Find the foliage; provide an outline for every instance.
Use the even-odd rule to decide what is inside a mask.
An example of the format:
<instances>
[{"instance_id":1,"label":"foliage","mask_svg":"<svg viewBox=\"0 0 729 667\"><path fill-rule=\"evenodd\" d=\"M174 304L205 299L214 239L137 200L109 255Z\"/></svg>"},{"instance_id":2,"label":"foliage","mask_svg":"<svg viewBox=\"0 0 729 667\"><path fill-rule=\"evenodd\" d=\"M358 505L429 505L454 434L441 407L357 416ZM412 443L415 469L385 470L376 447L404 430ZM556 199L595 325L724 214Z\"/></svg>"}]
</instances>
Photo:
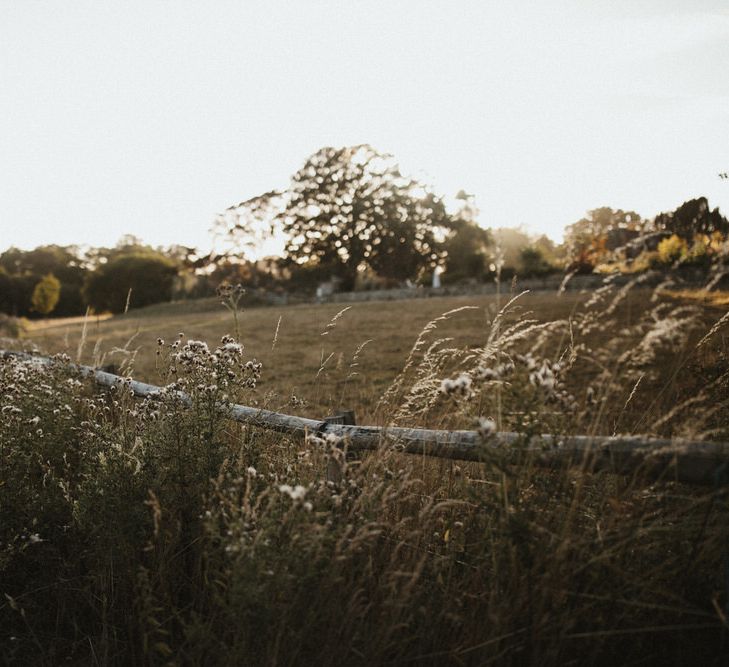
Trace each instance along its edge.
<instances>
[{"instance_id":1,"label":"foliage","mask_svg":"<svg viewBox=\"0 0 729 667\"><path fill-rule=\"evenodd\" d=\"M105 263L100 265L88 276L84 291L88 304L98 312L110 311L114 313L124 312L130 302L135 308L171 300L173 284L177 271L175 264L163 255L152 251L128 253L115 254Z\"/></svg>"},{"instance_id":2,"label":"foliage","mask_svg":"<svg viewBox=\"0 0 729 667\"><path fill-rule=\"evenodd\" d=\"M42 278L35 286L31 298L31 304L34 311L42 315L47 315L51 313L57 305L59 301L61 292L61 283L53 274L49 273Z\"/></svg>"},{"instance_id":3,"label":"foliage","mask_svg":"<svg viewBox=\"0 0 729 667\"><path fill-rule=\"evenodd\" d=\"M473 313L482 333L477 343L458 348L437 328L467 312L461 308L439 316L421 331L399 377L383 395L384 422L480 429L479 461L456 463L403 455L387 444L356 461L343 456L344 441L286 437L227 420L229 403L261 404L260 365L230 336L213 345L181 336L156 344L161 390L154 398L134 400L128 380L99 392L60 356L48 367L32 359L0 358L0 655L10 664L320 664L502 664L506 665L723 664L727 599L723 566L729 529L725 486L696 490L665 479L647 482L641 476L539 468L534 454L523 447L531 433L552 434L634 432L722 439L729 436L726 347L719 320L706 332L700 307L633 292L640 280L620 288L608 282L565 316L541 322L519 315L519 301ZM496 427L518 434L514 447L495 447L489 438ZM325 482L322 474L333 457L342 463L342 481Z\"/></svg>"},{"instance_id":4,"label":"foliage","mask_svg":"<svg viewBox=\"0 0 729 667\"><path fill-rule=\"evenodd\" d=\"M485 229L478 224L479 211L475 204L473 196L462 190L455 196L460 205L458 210L453 214L450 227L447 231L443 247L446 255L443 279L444 283L450 283L468 280L482 281L487 276L490 256L490 249L493 243L493 239L490 231Z\"/></svg>"},{"instance_id":5,"label":"foliage","mask_svg":"<svg viewBox=\"0 0 729 667\"><path fill-rule=\"evenodd\" d=\"M327 265L320 264L314 261L299 263L290 260L284 262L285 269L288 276L286 283L288 288L293 292L311 293L315 292L317 286L332 279L332 269ZM363 273L369 273L366 269ZM335 281L339 279L334 276Z\"/></svg>"},{"instance_id":6,"label":"foliage","mask_svg":"<svg viewBox=\"0 0 729 667\"><path fill-rule=\"evenodd\" d=\"M52 274L60 283L60 291L56 305L52 310L44 313L59 317L84 314L88 305L87 294L84 288L87 283L95 283L106 270L101 268L116 259L133 255L155 256L186 271L186 282L177 284L178 293L199 296L214 294L215 285L208 288L194 273L207 265L209 258L199 256L194 249L180 246L173 246L166 250L154 250L133 236L124 236L114 248L91 248L83 251L75 246L41 246L29 251L11 248L0 255L0 312L20 316L37 316L42 312L33 306L33 292L46 275ZM169 299L168 281L165 277L159 285L161 299ZM160 274L154 273L149 276L151 281L157 280ZM90 274L97 270L101 272L91 279ZM148 282L147 292L155 288Z\"/></svg>"},{"instance_id":7,"label":"foliage","mask_svg":"<svg viewBox=\"0 0 729 667\"><path fill-rule=\"evenodd\" d=\"M532 239L525 229L520 226L518 227L504 227L491 230L494 243L502 262L502 269L508 275L512 275L519 272L521 268L520 263L521 251L532 243Z\"/></svg>"},{"instance_id":8,"label":"foliage","mask_svg":"<svg viewBox=\"0 0 729 667\"><path fill-rule=\"evenodd\" d=\"M567 266L567 273L573 273L579 276L584 275L588 275L594 271L597 266L594 253L587 249L582 249L575 255Z\"/></svg>"},{"instance_id":9,"label":"foliage","mask_svg":"<svg viewBox=\"0 0 729 667\"><path fill-rule=\"evenodd\" d=\"M583 273L588 265L594 266L599 263L604 261L610 253L636 236L641 232L645 224L640 215L633 211L614 210L609 207L601 207L587 212L586 216L565 228L565 242L570 262L580 266Z\"/></svg>"},{"instance_id":10,"label":"foliage","mask_svg":"<svg viewBox=\"0 0 729 667\"><path fill-rule=\"evenodd\" d=\"M27 322L22 318L7 315L0 311L0 337L19 338L24 334L27 328Z\"/></svg>"},{"instance_id":11,"label":"foliage","mask_svg":"<svg viewBox=\"0 0 729 667\"><path fill-rule=\"evenodd\" d=\"M456 218L452 223L444 244L444 249L446 254L444 282L455 282L467 279L482 280L487 275L490 255L489 251L492 241L489 231L481 227L474 221Z\"/></svg>"},{"instance_id":12,"label":"foliage","mask_svg":"<svg viewBox=\"0 0 729 667\"><path fill-rule=\"evenodd\" d=\"M542 250L535 246L530 246L523 249L520 254L521 275L524 277L538 277L548 275L556 270L554 266L547 261Z\"/></svg>"},{"instance_id":13,"label":"foliage","mask_svg":"<svg viewBox=\"0 0 729 667\"><path fill-rule=\"evenodd\" d=\"M663 240L659 243L657 250L659 261L664 264L672 264L685 258L688 253L688 245L686 240L674 234L670 237Z\"/></svg>"},{"instance_id":14,"label":"foliage","mask_svg":"<svg viewBox=\"0 0 729 667\"><path fill-rule=\"evenodd\" d=\"M420 272L432 267L442 255L440 235L451 224L442 200L418 181L403 176L391 155L382 154L367 145L339 148L323 148L308 158L304 165L292 178L289 188L282 192L271 192L234 206L235 219L229 230L235 237L245 239L255 232L257 222L268 219L270 225L280 224L287 236L286 252L289 259L297 263L318 266L331 275L339 277L345 290L352 289L359 269L368 267L383 277L399 281L417 277Z\"/></svg>"},{"instance_id":15,"label":"foliage","mask_svg":"<svg viewBox=\"0 0 729 667\"><path fill-rule=\"evenodd\" d=\"M543 257L551 266L556 267L563 266L566 258L565 254L566 250L564 244L556 245L550 238L545 235L541 235L532 241L532 246L540 252Z\"/></svg>"},{"instance_id":16,"label":"foliage","mask_svg":"<svg viewBox=\"0 0 729 667\"><path fill-rule=\"evenodd\" d=\"M706 197L700 197L685 202L672 212L658 214L653 223L654 229L670 231L687 242L692 241L697 234L711 235L716 232L725 237L729 232L729 221L720 213L718 208L711 210Z\"/></svg>"},{"instance_id":17,"label":"foliage","mask_svg":"<svg viewBox=\"0 0 729 667\"><path fill-rule=\"evenodd\" d=\"M684 261L688 265L697 266L708 269L715 258L722 262L723 257L722 248L717 249L713 247L710 237L703 235L696 235L691 246L688 249Z\"/></svg>"},{"instance_id":18,"label":"foliage","mask_svg":"<svg viewBox=\"0 0 729 667\"><path fill-rule=\"evenodd\" d=\"M0 255L0 311L11 314L27 316L32 314L32 297L35 286L48 274L53 274L60 282L61 287L58 302L53 310L54 316L65 316L83 314L85 307L81 292L87 269L85 261L77 247L73 246L64 247L51 245L38 247L30 251L23 251L12 247Z\"/></svg>"},{"instance_id":19,"label":"foliage","mask_svg":"<svg viewBox=\"0 0 729 667\"><path fill-rule=\"evenodd\" d=\"M31 299L33 287L37 281L36 277L32 275L9 275L4 268L0 266L0 312L11 315L18 316L25 316L30 314L31 310Z\"/></svg>"},{"instance_id":20,"label":"foliage","mask_svg":"<svg viewBox=\"0 0 729 667\"><path fill-rule=\"evenodd\" d=\"M258 291L281 292L288 276L280 257L266 257L256 261L235 258L227 255L207 257L204 271L197 267L191 267L186 261L178 260L179 271L174 282L172 297L175 300L193 300L213 296L221 284L241 284L252 294Z\"/></svg>"},{"instance_id":21,"label":"foliage","mask_svg":"<svg viewBox=\"0 0 729 667\"><path fill-rule=\"evenodd\" d=\"M491 252L491 270L495 271L496 255L501 263L501 276L506 278L516 275L523 277L543 276L555 271L561 262L560 251L550 239L543 235L536 237L531 235L522 227L507 228L490 229L494 247Z\"/></svg>"},{"instance_id":22,"label":"foliage","mask_svg":"<svg viewBox=\"0 0 729 667\"><path fill-rule=\"evenodd\" d=\"M461 427L479 424L481 461L459 464L403 455L387 445L357 461L341 457L342 442L280 436L226 420L229 402L256 403L261 366L230 336L213 346L181 337L157 343L161 390L155 398L133 399L128 381L99 392L60 356L47 368L33 360L0 359L0 655L13 664L318 664L500 664L507 665L722 664L726 631L722 623L727 602L722 565L729 529L725 488L692 489L664 479L650 484L637 475L587 474L579 470L542 470L522 445L531 433L613 432L618 429L695 436L727 434L726 351L722 336L713 335L695 352L699 309L639 295L635 303L650 304L629 321L617 318L631 294L608 283L568 319L539 322L517 316L518 302L478 314L489 323L479 343L459 350L438 337L437 327L462 312L446 313L421 331L396 391L388 394L391 421ZM519 434L514 447L497 448L488 440L496 423ZM331 457L343 462L342 482L326 482L321 478ZM666 393L666 411L655 407L660 394Z\"/></svg>"}]
</instances>

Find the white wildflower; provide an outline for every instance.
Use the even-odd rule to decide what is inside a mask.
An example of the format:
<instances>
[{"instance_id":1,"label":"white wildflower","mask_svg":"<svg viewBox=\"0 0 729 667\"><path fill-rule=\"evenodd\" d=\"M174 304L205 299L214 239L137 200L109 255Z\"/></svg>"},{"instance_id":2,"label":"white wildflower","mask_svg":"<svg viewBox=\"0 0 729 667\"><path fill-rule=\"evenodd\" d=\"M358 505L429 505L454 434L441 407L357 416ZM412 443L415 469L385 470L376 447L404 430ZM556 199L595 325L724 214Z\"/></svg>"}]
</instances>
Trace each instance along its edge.
<instances>
[{"instance_id":1,"label":"white wildflower","mask_svg":"<svg viewBox=\"0 0 729 667\"><path fill-rule=\"evenodd\" d=\"M442 380L440 389L441 393L452 396L460 397L466 399L472 395L472 377L467 373L462 373L454 379L446 379Z\"/></svg>"},{"instance_id":2,"label":"white wildflower","mask_svg":"<svg viewBox=\"0 0 729 667\"><path fill-rule=\"evenodd\" d=\"M307 491L306 487L301 485L297 485L293 487L287 484L279 485L279 491L283 494L287 495L295 502L301 501L305 498Z\"/></svg>"},{"instance_id":3,"label":"white wildflower","mask_svg":"<svg viewBox=\"0 0 729 667\"><path fill-rule=\"evenodd\" d=\"M482 366L478 366L475 370L473 374L475 380L480 381L488 381L495 380L499 379L499 373L494 369Z\"/></svg>"},{"instance_id":4,"label":"white wildflower","mask_svg":"<svg viewBox=\"0 0 729 667\"><path fill-rule=\"evenodd\" d=\"M493 436L497 432L497 427L495 421L489 418L478 417L477 422L477 431L479 436L482 440L486 440Z\"/></svg>"}]
</instances>

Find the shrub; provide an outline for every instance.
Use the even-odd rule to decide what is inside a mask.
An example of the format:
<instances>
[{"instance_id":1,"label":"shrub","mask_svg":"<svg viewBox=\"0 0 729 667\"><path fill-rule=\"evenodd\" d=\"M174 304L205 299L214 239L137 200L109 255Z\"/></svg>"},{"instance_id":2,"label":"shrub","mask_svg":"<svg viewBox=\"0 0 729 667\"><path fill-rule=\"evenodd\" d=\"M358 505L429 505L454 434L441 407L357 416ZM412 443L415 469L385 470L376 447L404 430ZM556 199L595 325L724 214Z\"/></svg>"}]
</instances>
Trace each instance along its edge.
<instances>
[{"instance_id":1,"label":"shrub","mask_svg":"<svg viewBox=\"0 0 729 667\"><path fill-rule=\"evenodd\" d=\"M565 273L572 273L578 275L587 275L593 273L596 265L596 255L589 248L581 248L572 258L568 263L566 269Z\"/></svg>"},{"instance_id":2,"label":"shrub","mask_svg":"<svg viewBox=\"0 0 729 667\"><path fill-rule=\"evenodd\" d=\"M702 267L706 269L710 267L712 259L712 251L708 239L702 235L697 235L685 256L685 263L689 265Z\"/></svg>"},{"instance_id":3,"label":"shrub","mask_svg":"<svg viewBox=\"0 0 729 667\"><path fill-rule=\"evenodd\" d=\"M26 330L26 322L24 319L10 316L0 312L0 337L20 338Z\"/></svg>"},{"instance_id":4,"label":"shrub","mask_svg":"<svg viewBox=\"0 0 729 667\"><path fill-rule=\"evenodd\" d=\"M58 303L61 293L61 282L52 274L47 274L36 284L32 294L31 301L32 307L34 311L42 315L47 315L51 313Z\"/></svg>"},{"instance_id":5,"label":"shrub","mask_svg":"<svg viewBox=\"0 0 729 667\"><path fill-rule=\"evenodd\" d=\"M172 261L161 255L149 252L119 255L99 266L88 276L84 291L88 303L98 312L110 311L114 313L124 312L128 304L133 307L141 307L171 300L174 280L178 270Z\"/></svg>"},{"instance_id":6,"label":"shrub","mask_svg":"<svg viewBox=\"0 0 729 667\"><path fill-rule=\"evenodd\" d=\"M686 257L688 252L688 244L684 239L676 235L672 236L660 242L657 249L659 262L665 265L676 263L680 261Z\"/></svg>"},{"instance_id":7,"label":"shrub","mask_svg":"<svg viewBox=\"0 0 729 667\"><path fill-rule=\"evenodd\" d=\"M555 268L549 263L540 249L533 246L520 250L520 258L521 272L523 277L540 277L554 272Z\"/></svg>"}]
</instances>

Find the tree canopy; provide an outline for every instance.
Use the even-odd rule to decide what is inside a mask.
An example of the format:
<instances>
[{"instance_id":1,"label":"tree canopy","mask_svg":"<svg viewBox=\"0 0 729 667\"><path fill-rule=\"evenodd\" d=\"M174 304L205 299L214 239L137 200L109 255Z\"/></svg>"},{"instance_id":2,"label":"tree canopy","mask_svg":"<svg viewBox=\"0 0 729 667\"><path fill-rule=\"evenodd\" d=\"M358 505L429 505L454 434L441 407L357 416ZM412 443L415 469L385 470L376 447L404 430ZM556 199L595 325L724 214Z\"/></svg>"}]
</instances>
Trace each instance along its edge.
<instances>
[{"instance_id":1,"label":"tree canopy","mask_svg":"<svg viewBox=\"0 0 729 667\"><path fill-rule=\"evenodd\" d=\"M685 202L672 212L657 215L654 222L654 229L671 232L684 240L691 241L696 234L703 234L710 235L715 232L719 232L725 236L729 233L729 221L720 213L718 208L711 210L706 197L700 197Z\"/></svg>"},{"instance_id":2,"label":"tree canopy","mask_svg":"<svg viewBox=\"0 0 729 667\"><path fill-rule=\"evenodd\" d=\"M341 148L325 147L313 154L293 176L287 190L270 192L237 205L226 212L230 233L245 240L257 231L255 223L279 224L287 235L286 252L289 259L299 265L316 266L340 278L344 289L351 289L359 269L368 267L382 277L398 281L416 277L422 271L433 267L444 255L442 243L451 222L442 199L417 180L402 175L392 155L380 153L367 144ZM236 217L230 220L231 211Z\"/></svg>"},{"instance_id":3,"label":"tree canopy","mask_svg":"<svg viewBox=\"0 0 729 667\"><path fill-rule=\"evenodd\" d=\"M625 245L644 230L646 223L639 214L634 211L615 210L609 207L603 206L587 212L586 216L565 228L564 241L569 258L568 271L591 272L594 266L608 258L611 252Z\"/></svg>"},{"instance_id":4,"label":"tree canopy","mask_svg":"<svg viewBox=\"0 0 729 667\"><path fill-rule=\"evenodd\" d=\"M177 266L165 256L153 251L142 252L138 251L133 253L116 255L89 275L85 288L85 295L89 304L98 312L107 311L119 313L124 311L128 302L135 307L140 307L170 300L172 296L173 281L177 273Z\"/></svg>"},{"instance_id":5,"label":"tree canopy","mask_svg":"<svg viewBox=\"0 0 729 667\"><path fill-rule=\"evenodd\" d=\"M610 251L610 245L621 244L622 238L620 230L627 230L637 232L641 231L645 223L640 215L634 211L615 210L609 207L601 207L588 211L585 217L566 227L565 232L565 242L569 252L573 255L580 251L590 247L596 248L601 245Z\"/></svg>"},{"instance_id":6,"label":"tree canopy","mask_svg":"<svg viewBox=\"0 0 729 667\"><path fill-rule=\"evenodd\" d=\"M52 274L60 281L61 287L58 301L53 310L54 315L60 316L75 315L83 312L83 301L81 292L86 271L81 253L76 246L63 247L54 245L46 245L27 251L11 247L0 255L0 271L5 275L0 281L4 288L0 292L5 292L0 298L0 311L21 315L30 315L33 311L31 301L34 288L45 275Z\"/></svg>"},{"instance_id":7,"label":"tree canopy","mask_svg":"<svg viewBox=\"0 0 729 667\"><path fill-rule=\"evenodd\" d=\"M461 208L452 217L451 222L444 245L446 255L444 280L448 282L471 279L480 280L488 273L489 256L489 247L494 243L490 232L477 224L478 210L473 200L473 196L467 194L462 190L455 196L461 203Z\"/></svg>"}]
</instances>

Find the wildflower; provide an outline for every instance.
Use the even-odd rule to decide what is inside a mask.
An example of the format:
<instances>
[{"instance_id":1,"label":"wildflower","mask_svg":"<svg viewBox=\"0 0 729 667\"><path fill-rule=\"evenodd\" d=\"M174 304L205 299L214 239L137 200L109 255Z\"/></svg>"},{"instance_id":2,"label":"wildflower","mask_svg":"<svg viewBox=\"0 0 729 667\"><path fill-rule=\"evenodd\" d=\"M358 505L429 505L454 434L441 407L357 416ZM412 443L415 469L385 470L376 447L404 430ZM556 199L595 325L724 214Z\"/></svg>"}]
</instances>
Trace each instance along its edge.
<instances>
[{"instance_id":1,"label":"wildflower","mask_svg":"<svg viewBox=\"0 0 729 667\"><path fill-rule=\"evenodd\" d=\"M236 354L240 355L243 351L244 347L239 343L233 337L229 335L224 335L221 339L221 346L217 349L225 355Z\"/></svg>"},{"instance_id":2,"label":"wildflower","mask_svg":"<svg viewBox=\"0 0 729 667\"><path fill-rule=\"evenodd\" d=\"M189 340L185 347L191 351L204 354L209 354L209 349L207 343L204 341L193 340Z\"/></svg>"},{"instance_id":3,"label":"wildflower","mask_svg":"<svg viewBox=\"0 0 729 667\"><path fill-rule=\"evenodd\" d=\"M288 495L294 502L298 502L303 500L306 495L307 491L306 487L301 485L297 485L293 487L287 484L279 485L279 491L283 494Z\"/></svg>"},{"instance_id":4,"label":"wildflower","mask_svg":"<svg viewBox=\"0 0 729 667\"><path fill-rule=\"evenodd\" d=\"M490 438L496 433L497 427L495 421L489 418L478 417L477 422L477 431L481 439L485 441Z\"/></svg>"},{"instance_id":5,"label":"wildflower","mask_svg":"<svg viewBox=\"0 0 729 667\"><path fill-rule=\"evenodd\" d=\"M511 361L507 361L503 363L498 365L494 369L498 376L503 378L511 374L515 369L515 364Z\"/></svg>"},{"instance_id":6,"label":"wildflower","mask_svg":"<svg viewBox=\"0 0 729 667\"><path fill-rule=\"evenodd\" d=\"M555 375L548 361L544 360L541 367L537 370L533 370L529 375L529 382L534 386L543 390L546 395L549 396L554 392L557 382Z\"/></svg>"},{"instance_id":7,"label":"wildflower","mask_svg":"<svg viewBox=\"0 0 729 667\"><path fill-rule=\"evenodd\" d=\"M595 392L594 388L592 386L588 386L587 390L586 391L586 402L591 405L596 403Z\"/></svg>"},{"instance_id":8,"label":"wildflower","mask_svg":"<svg viewBox=\"0 0 729 667\"><path fill-rule=\"evenodd\" d=\"M526 353L528 354L518 357L518 358L526 367L529 372L533 371L537 368L537 363L535 359L531 353Z\"/></svg>"},{"instance_id":9,"label":"wildflower","mask_svg":"<svg viewBox=\"0 0 729 667\"><path fill-rule=\"evenodd\" d=\"M473 375L475 380L485 382L483 381L498 380L499 378L499 373L495 369L489 368L482 366L478 366L475 370Z\"/></svg>"},{"instance_id":10,"label":"wildflower","mask_svg":"<svg viewBox=\"0 0 729 667\"><path fill-rule=\"evenodd\" d=\"M254 478L257 476L257 472L255 468L253 466L249 466L246 471L246 472L249 477Z\"/></svg>"},{"instance_id":11,"label":"wildflower","mask_svg":"<svg viewBox=\"0 0 729 667\"><path fill-rule=\"evenodd\" d=\"M472 379L470 375L466 373L461 373L456 379L446 379L442 380L440 389L441 393L451 396L467 399L472 395Z\"/></svg>"},{"instance_id":12,"label":"wildflower","mask_svg":"<svg viewBox=\"0 0 729 667\"><path fill-rule=\"evenodd\" d=\"M343 438L334 433L327 433L322 437L309 433L306 440L308 444L316 446L323 446L330 450L337 448L342 442Z\"/></svg>"}]
</instances>

